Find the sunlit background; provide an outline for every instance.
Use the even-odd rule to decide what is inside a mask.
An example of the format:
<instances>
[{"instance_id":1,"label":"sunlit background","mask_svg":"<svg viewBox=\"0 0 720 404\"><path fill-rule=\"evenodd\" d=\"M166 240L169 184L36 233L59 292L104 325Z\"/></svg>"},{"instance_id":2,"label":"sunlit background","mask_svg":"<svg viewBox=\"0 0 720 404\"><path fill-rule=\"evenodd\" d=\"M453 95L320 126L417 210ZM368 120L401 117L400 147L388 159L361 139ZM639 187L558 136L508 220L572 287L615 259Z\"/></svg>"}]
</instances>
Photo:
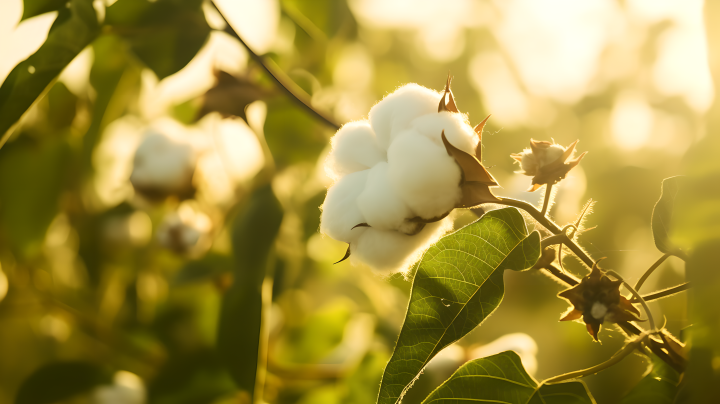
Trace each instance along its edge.
<instances>
[{"instance_id":1,"label":"sunlit background","mask_svg":"<svg viewBox=\"0 0 720 404\"><path fill-rule=\"evenodd\" d=\"M21 382L37 368L62 359L101 363L114 377L84 398L99 403L241 403L243 398L212 356L221 297L229 282L231 245L226 220L249 193L256 175L271 163L276 167L272 185L286 212L276 248L282 264L275 283L270 330L269 368L265 396L268 403L374 403L382 371L394 345L407 307L410 283L399 276L384 278L366 268L334 263L347 247L317 233L320 206L330 182L321 167L333 130L297 106L267 76L238 41L222 31L225 22L207 2L202 7L212 31L198 54L182 70L161 79L113 35L101 38L77 56L43 98L32 107L0 153L0 403L11 403ZM235 1L215 1L236 31L257 54L266 55L309 95L313 106L342 123L365 118L371 106L398 86L411 81L440 91L450 71L457 104L474 125L492 113L484 137L483 161L502 186L496 193L537 203L541 193L528 193L529 178L518 174L509 155L529 146L530 138L568 144L579 138L578 150L590 153L560 186L552 215L561 225L574 220L587 200L597 201L585 227L599 226L579 237L589 253L633 282L659 257L650 232L650 214L663 178L681 173L686 150L705 136L704 116L714 102L701 0L459 0ZM611 327L601 333L603 344L593 343L581 324L556 322L568 304L555 296L563 287L538 273L516 273L506 272L506 297L498 310L482 326L434 359L404 402L417 403L466 360L510 349L518 350L528 371L539 379L597 364L623 345L624 335ZM0 1L0 81L43 43L58 12L45 13L21 22L22 0ZM642 377L648 360L633 355L621 366L585 379L599 403L614 403ZM688 325L685 296L679 295L650 304L654 313L675 334ZM684 281L682 262L671 257L646 284L647 292ZM456 228L475 219L474 212L456 213ZM564 265L580 277L585 270L571 257ZM100 18L113 0L93 2ZM118 71L117 85L108 90L109 70ZM87 149L91 129L99 134Z\"/></svg>"}]
</instances>

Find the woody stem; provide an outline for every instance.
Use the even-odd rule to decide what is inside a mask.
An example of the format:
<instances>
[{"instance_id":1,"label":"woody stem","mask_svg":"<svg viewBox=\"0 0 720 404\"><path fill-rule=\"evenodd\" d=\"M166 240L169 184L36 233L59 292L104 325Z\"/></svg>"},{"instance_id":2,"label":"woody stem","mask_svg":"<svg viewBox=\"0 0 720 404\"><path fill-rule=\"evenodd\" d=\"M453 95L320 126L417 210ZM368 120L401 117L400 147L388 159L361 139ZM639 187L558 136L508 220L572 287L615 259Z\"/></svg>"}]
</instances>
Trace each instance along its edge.
<instances>
[{"instance_id":1,"label":"woody stem","mask_svg":"<svg viewBox=\"0 0 720 404\"><path fill-rule=\"evenodd\" d=\"M549 206L552 193L552 184L547 184L546 186L544 200L541 212L539 213L543 216L546 216Z\"/></svg>"},{"instance_id":2,"label":"woody stem","mask_svg":"<svg viewBox=\"0 0 720 404\"><path fill-rule=\"evenodd\" d=\"M690 282L685 282L685 283L663 290L651 293L641 297L646 301L650 301L659 299L670 296L683 291L688 290L691 286ZM634 299L630 302L635 303L639 300Z\"/></svg>"},{"instance_id":3,"label":"woody stem","mask_svg":"<svg viewBox=\"0 0 720 404\"><path fill-rule=\"evenodd\" d=\"M554 234L560 234L564 232L551 220L544 215L535 207L531 204L527 202L510 198L499 197L499 204L515 207L525 211L548 230ZM562 242L579 258L591 269L595 262L576 242L569 238L568 238Z\"/></svg>"}]
</instances>

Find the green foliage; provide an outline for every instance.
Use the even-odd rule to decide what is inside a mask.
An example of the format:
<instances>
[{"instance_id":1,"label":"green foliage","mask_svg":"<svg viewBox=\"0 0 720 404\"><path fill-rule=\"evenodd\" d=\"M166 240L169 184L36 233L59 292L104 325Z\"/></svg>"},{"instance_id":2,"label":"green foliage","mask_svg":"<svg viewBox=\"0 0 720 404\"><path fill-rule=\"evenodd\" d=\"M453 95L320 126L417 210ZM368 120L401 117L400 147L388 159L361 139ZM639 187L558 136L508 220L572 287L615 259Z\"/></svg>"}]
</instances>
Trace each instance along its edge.
<instances>
[{"instance_id":1,"label":"green foliage","mask_svg":"<svg viewBox=\"0 0 720 404\"><path fill-rule=\"evenodd\" d=\"M583 382L571 382L548 385L540 385L529 376L523 366L518 355L512 351L506 351L495 355L471 361L461 367L445 382L432 393L423 403L446 403L451 404L463 402L486 402L516 404L564 404L595 403Z\"/></svg>"},{"instance_id":2,"label":"green foliage","mask_svg":"<svg viewBox=\"0 0 720 404\"><path fill-rule=\"evenodd\" d=\"M65 7L68 2L67 0L23 0L23 14L21 20L25 20L32 17L49 12L54 11L60 10Z\"/></svg>"},{"instance_id":3,"label":"green foliage","mask_svg":"<svg viewBox=\"0 0 720 404\"><path fill-rule=\"evenodd\" d=\"M672 404L675 400L678 390L679 376L677 372L660 359L653 355L652 358L652 368L648 373L623 399L620 404Z\"/></svg>"},{"instance_id":4,"label":"green foliage","mask_svg":"<svg viewBox=\"0 0 720 404\"><path fill-rule=\"evenodd\" d=\"M681 191L684 181L684 177L679 176L664 179L662 184L661 195L653 210L652 217L652 228L654 240L657 248L664 253L680 256L681 258L685 256L678 246L673 243L671 239L671 228L676 199Z\"/></svg>"},{"instance_id":5,"label":"green foliage","mask_svg":"<svg viewBox=\"0 0 720 404\"><path fill-rule=\"evenodd\" d=\"M15 404L52 404L89 391L94 387L110 382L104 371L95 365L84 362L56 362L40 368L27 378L20 387L15 400Z\"/></svg>"},{"instance_id":6,"label":"green foliage","mask_svg":"<svg viewBox=\"0 0 720 404\"><path fill-rule=\"evenodd\" d=\"M60 73L86 46L96 38L100 31L95 10L92 4L92 0L72 0L68 3L70 7L61 10L56 21L53 25L44 44L30 57L16 66L5 80L0 88L0 137L8 131Z\"/></svg>"},{"instance_id":7,"label":"green foliage","mask_svg":"<svg viewBox=\"0 0 720 404\"><path fill-rule=\"evenodd\" d=\"M133 53L161 79L177 72L190 62L205 42L210 31L201 8L202 1L196 0L119 0L107 9L105 22L112 26L112 31L122 36L129 41Z\"/></svg>"},{"instance_id":8,"label":"green foliage","mask_svg":"<svg viewBox=\"0 0 720 404\"><path fill-rule=\"evenodd\" d=\"M503 273L505 269L522 270L533 266L540 254L540 234L534 231L529 237L522 215L514 208L506 208L489 212L477 221L442 239L428 249L420 262L415 276L406 318L394 352L384 373L377 403L396 403L431 359L444 348L467 334L491 314L500 303L504 294Z\"/></svg>"},{"instance_id":9,"label":"green foliage","mask_svg":"<svg viewBox=\"0 0 720 404\"><path fill-rule=\"evenodd\" d=\"M224 294L218 332L217 347L221 357L238 386L252 395L254 389L261 343L263 303L263 283L268 273L268 267L273 264L271 253L283 216L283 210L269 185L265 185L254 192L245 206L235 219L232 228L232 241L235 264L233 286Z\"/></svg>"}]
</instances>

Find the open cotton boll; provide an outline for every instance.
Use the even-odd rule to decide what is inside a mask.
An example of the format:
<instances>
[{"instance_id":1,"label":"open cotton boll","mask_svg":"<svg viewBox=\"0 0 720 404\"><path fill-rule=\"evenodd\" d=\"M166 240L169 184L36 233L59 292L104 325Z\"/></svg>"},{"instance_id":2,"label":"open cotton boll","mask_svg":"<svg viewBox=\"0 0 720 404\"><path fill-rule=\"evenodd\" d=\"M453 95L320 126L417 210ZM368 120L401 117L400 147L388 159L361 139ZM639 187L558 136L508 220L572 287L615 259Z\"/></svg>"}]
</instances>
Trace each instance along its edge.
<instances>
[{"instance_id":1,"label":"open cotton boll","mask_svg":"<svg viewBox=\"0 0 720 404\"><path fill-rule=\"evenodd\" d=\"M369 175L369 170L358 171L345 176L329 188L325 201L321 207L322 212L321 219L320 231L325 234L336 240L350 243L361 234L365 229L362 228L352 229L355 225L366 222L360 210L357 203L358 198L364 189Z\"/></svg>"},{"instance_id":2,"label":"open cotton boll","mask_svg":"<svg viewBox=\"0 0 720 404\"><path fill-rule=\"evenodd\" d=\"M472 155L475 155L475 150L479 140L473 129L465 120L464 115L443 111L443 112L421 116L415 119L412 123L412 127L421 134L429 138L439 145L444 148L441 136L443 132L450 144Z\"/></svg>"},{"instance_id":3,"label":"open cotton boll","mask_svg":"<svg viewBox=\"0 0 720 404\"><path fill-rule=\"evenodd\" d=\"M437 114L438 104L442 94L413 83L401 87L371 108L369 115L369 120L375 132L378 144L382 149L386 150L396 135L402 131L409 128L413 120L420 116L433 113Z\"/></svg>"},{"instance_id":4,"label":"open cotton boll","mask_svg":"<svg viewBox=\"0 0 720 404\"><path fill-rule=\"evenodd\" d=\"M353 172L368 169L380 162L387 160L385 151L378 146L375 134L368 121L358 121L343 125L339 131L333 137L331 142L332 146L332 150L328 156L325 164L326 172L330 178L336 180L343 176Z\"/></svg>"},{"instance_id":5,"label":"open cotton boll","mask_svg":"<svg viewBox=\"0 0 720 404\"><path fill-rule=\"evenodd\" d=\"M406 218L411 217L411 212L403 201L399 196L394 185L390 182L388 173L389 165L385 162L381 162L369 170L369 174L365 188L359 196L357 202L359 208L365 219L365 222L374 228L380 229L399 230L402 228Z\"/></svg>"},{"instance_id":6,"label":"open cotton boll","mask_svg":"<svg viewBox=\"0 0 720 404\"><path fill-rule=\"evenodd\" d=\"M406 235L396 231L365 228L355 243L350 244L351 254L351 262L364 262L380 272L406 272L410 266L419 260L424 251L452 228L452 220L447 218L440 221L428 224L420 233L412 236Z\"/></svg>"},{"instance_id":7,"label":"open cotton boll","mask_svg":"<svg viewBox=\"0 0 720 404\"><path fill-rule=\"evenodd\" d=\"M462 196L460 187L461 171L453 158L449 156L442 143L440 145L414 131L407 131L393 142L388 151L389 167L389 178L392 185L402 199L416 215L428 219L440 216L453 209Z\"/></svg>"},{"instance_id":8,"label":"open cotton boll","mask_svg":"<svg viewBox=\"0 0 720 404\"><path fill-rule=\"evenodd\" d=\"M192 177L195 169L196 155L194 149L190 144L179 141L165 134L151 129L146 134L135 153L132 172L130 180L134 188L141 193L150 196L162 196L172 194L183 194L192 188Z\"/></svg>"}]
</instances>

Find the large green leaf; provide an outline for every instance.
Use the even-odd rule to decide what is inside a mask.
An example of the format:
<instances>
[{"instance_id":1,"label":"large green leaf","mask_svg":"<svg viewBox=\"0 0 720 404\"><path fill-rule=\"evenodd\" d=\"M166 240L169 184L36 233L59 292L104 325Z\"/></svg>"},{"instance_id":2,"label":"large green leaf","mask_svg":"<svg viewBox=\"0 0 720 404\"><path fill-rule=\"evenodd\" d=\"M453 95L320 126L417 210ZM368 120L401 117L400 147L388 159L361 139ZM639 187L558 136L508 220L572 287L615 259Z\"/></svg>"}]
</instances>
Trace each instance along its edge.
<instances>
[{"instance_id":1,"label":"large green leaf","mask_svg":"<svg viewBox=\"0 0 720 404\"><path fill-rule=\"evenodd\" d=\"M675 400L678 390L679 377L678 373L663 361L653 355L653 362L651 371L623 398L620 404L672 404Z\"/></svg>"},{"instance_id":2,"label":"large green leaf","mask_svg":"<svg viewBox=\"0 0 720 404\"><path fill-rule=\"evenodd\" d=\"M70 0L67 7L61 9L55 22L50 30L46 41L35 53L14 68L0 87L0 137L9 130L61 72L100 32L97 16L91 0Z\"/></svg>"},{"instance_id":3,"label":"large green leaf","mask_svg":"<svg viewBox=\"0 0 720 404\"><path fill-rule=\"evenodd\" d=\"M263 284L268 272L268 266L272 264L270 257L273 245L283 217L283 211L270 186L268 185L257 190L252 194L248 203L233 222L232 237L233 253L236 261L235 265L233 286L225 293L221 310L217 341L219 353L239 387L253 394L258 363L260 359L262 336Z\"/></svg>"},{"instance_id":4,"label":"large green leaf","mask_svg":"<svg viewBox=\"0 0 720 404\"><path fill-rule=\"evenodd\" d=\"M121 35L128 40L135 55L162 79L178 71L188 64L204 44L209 35L210 31L201 8L202 0L119 0L107 9L105 23L112 26L112 31Z\"/></svg>"},{"instance_id":5,"label":"large green leaf","mask_svg":"<svg viewBox=\"0 0 720 404\"><path fill-rule=\"evenodd\" d=\"M67 0L23 0L23 9L22 20L24 20L47 12L60 10L60 9L65 7L67 3Z\"/></svg>"},{"instance_id":6,"label":"large green leaf","mask_svg":"<svg viewBox=\"0 0 720 404\"><path fill-rule=\"evenodd\" d=\"M671 226L673 214L676 199L680 193L684 178L683 176L675 176L663 180L660 197L653 210L652 217L652 230L654 239L656 246L661 252L678 256L684 259L685 255L671 240Z\"/></svg>"},{"instance_id":7,"label":"large green leaf","mask_svg":"<svg viewBox=\"0 0 720 404\"><path fill-rule=\"evenodd\" d=\"M583 383L578 381L548 385L540 385L527 374L523 367L519 357L514 351L506 351L492 356L471 361L462 366L446 381L431 394L423 403L447 403L476 402L516 404L558 404L595 403Z\"/></svg>"},{"instance_id":8,"label":"large green leaf","mask_svg":"<svg viewBox=\"0 0 720 404\"><path fill-rule=\"evenodd\" d=\"M504 294L503 273L505 269L522 270L533 266L540 254L540 234L535 232L529 236L522 215L514 208L506 208L489 212L477 221L440 240L424 254L415 276L406 318L393 354L384 372L377 403L397 403L421 371L434 356L444 348L465 335L481 323L500 303Z\"/></svg>"}]
</instances>

